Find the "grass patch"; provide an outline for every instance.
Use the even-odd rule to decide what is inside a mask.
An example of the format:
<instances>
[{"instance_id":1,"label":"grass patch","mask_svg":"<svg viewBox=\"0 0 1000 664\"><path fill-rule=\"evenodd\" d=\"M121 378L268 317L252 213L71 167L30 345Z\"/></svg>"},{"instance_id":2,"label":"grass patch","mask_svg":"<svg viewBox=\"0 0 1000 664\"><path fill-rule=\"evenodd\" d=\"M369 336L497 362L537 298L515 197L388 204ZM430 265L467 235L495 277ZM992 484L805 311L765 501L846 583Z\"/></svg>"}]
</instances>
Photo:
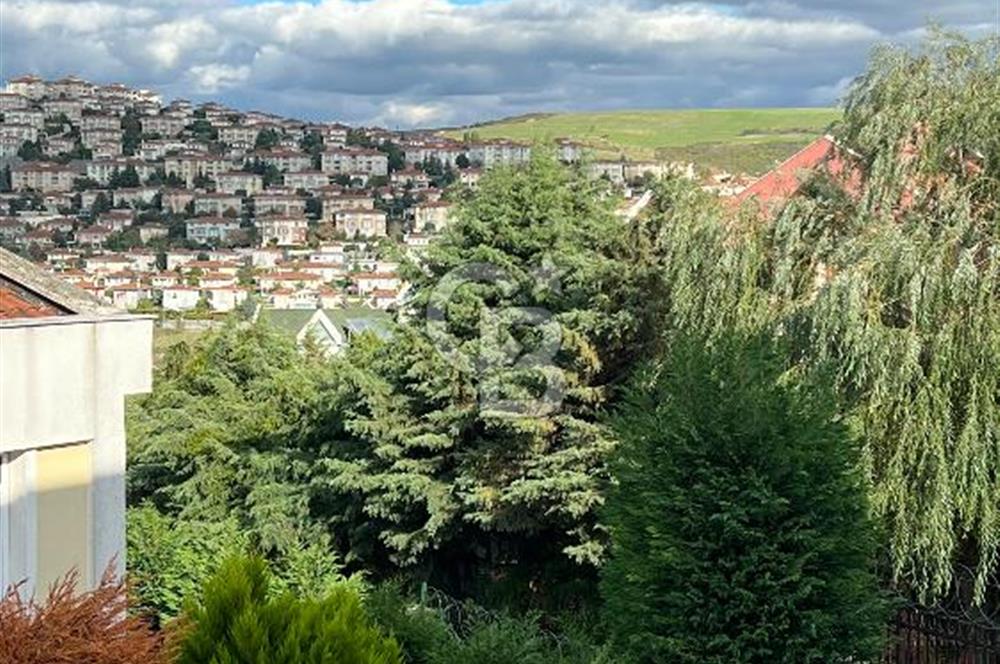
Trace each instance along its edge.
<instances>
[{"instance_id":1,"label":"grass patch","mask_svg":"<svg viewBox=\"0 0 1000 664\"><path fill-rule=\"evenodd\" d=\"M467 132L474 132L479 138L507 138L517 140L546 142L563 137L574 139L590 147L597 158L628 156L633 159L675 159L696 162L699 166L754 173L762 172L824 132L840 115L839 110L827 108L772 108L765 109L635 110L588 113L573 113L525 116L447 132L452 137L460 138Z\"/></svg>"}]
</instances>

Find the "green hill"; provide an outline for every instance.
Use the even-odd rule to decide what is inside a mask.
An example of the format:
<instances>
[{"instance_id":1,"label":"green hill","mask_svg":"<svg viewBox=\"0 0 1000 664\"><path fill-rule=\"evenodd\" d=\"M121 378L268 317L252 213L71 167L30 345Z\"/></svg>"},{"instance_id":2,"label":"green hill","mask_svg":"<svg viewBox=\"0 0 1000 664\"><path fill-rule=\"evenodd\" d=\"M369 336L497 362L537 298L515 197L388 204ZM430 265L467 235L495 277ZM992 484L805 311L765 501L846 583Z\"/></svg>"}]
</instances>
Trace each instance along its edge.
<instances>
[{"instance_id":1,"label":"green hill","mask_svg":"<svg viewBox=\"0 0 1000 664\"><path fill-rule=\"evenodd\" d=\"M624 154L634 159L648 159L693 161L700 166L755 173L765 170L824 132L840 115L838 110L829 108L772 108L762 109L632 110L584 113L536 114L445 132L451 136L460 138L470 131L482 138L506 138L531 141L546 141L562 137L574 139L593 148L597 157L617 157Z\"/></svg>"}]
</instances>

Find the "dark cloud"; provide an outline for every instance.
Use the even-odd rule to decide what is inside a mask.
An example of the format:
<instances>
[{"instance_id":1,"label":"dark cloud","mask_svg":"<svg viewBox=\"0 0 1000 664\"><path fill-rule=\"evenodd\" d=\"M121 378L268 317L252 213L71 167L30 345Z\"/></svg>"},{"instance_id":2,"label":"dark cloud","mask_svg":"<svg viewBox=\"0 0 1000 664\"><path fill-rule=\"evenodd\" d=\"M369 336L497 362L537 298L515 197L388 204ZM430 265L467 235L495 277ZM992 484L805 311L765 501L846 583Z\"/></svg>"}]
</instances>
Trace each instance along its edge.
<instances>
[{"instance_id":1,"label":"dark cloud","mask_svg":"<svg viewBox=\"0 0 1000 664\"><path fill-rule=\"evenodd\" d=\"M381 122L398 125L466 122L530 111L635 107L812 105L832 103L863 65L868 49L880 40L910 39L930 16L962 29L989 24L995 16L983 0L944 3L930 0L757 0L702 3L637 0L496 0L478 5L454 5L442 0L327 0L317 3L274 2L248 6L204 0L95 0L67 2L56 0L4 0L0 24L1 74L6 77L30 71L51 77L74 72L98 81L117 80L193 99L210 99L307 118Z\"/></svg>"}]
</instances>

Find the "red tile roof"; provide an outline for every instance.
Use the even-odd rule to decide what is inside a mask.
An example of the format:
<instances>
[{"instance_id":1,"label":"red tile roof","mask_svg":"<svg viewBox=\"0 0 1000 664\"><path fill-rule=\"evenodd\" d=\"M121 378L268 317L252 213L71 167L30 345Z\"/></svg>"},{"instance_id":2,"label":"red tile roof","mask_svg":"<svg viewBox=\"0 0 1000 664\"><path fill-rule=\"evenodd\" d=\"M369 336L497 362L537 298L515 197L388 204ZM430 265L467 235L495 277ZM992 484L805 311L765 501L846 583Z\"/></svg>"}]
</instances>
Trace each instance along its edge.
<instances>
[{"instance_id":1,"label":"red tile roof","mask_svg":"<svg viewBox=\"0 0 1000 664\"><path fill-rule=\"evenodd\" d=\"M775 168L758 179L740 193L730 199L734 206L752 198L763 205L787 199L798 191L802 183L803 174L825 167L830 174L836 176L848 176L849 181L853 179L854 173L843 157L834 140L829 136L824 136L815 140Z\"/></svg>"},{"instance_id":2,"label":"red tile roof","mask_svg":"<svg viewBox=\"0 0 1000 664\"><path fill-rule=\"evenodd\" d=\"M40 298L33 297L8 284L0 284L0 319L35 318L62 315L64 312L52 304Z\"/></svg>"}]
</instances>

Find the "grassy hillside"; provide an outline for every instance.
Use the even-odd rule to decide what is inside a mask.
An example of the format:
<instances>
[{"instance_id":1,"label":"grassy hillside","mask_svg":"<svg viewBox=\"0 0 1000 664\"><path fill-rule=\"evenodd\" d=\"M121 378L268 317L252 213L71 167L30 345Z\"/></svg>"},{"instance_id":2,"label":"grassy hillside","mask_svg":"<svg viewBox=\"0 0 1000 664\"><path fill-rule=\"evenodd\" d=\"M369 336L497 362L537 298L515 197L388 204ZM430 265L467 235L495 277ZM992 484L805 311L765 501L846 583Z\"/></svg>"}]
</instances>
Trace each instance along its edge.
<instances>
[{"instance_id":1,"label":"grassy hillside","mask_svg":"<svg viewBox=\"0 0 1000 664\"><path fill-rule=\"evenodd\" d=\"M823 132L839 115L838 110L825 108L776 108L764 109L639 110L526 116L449 132L451 136L460 137L467 132L473 132L483 138L507 138L532 141L568 137L589 145L599 157L617 157L623 154L635 159L652 159L694 161L700 165L754 173L765 170Z\"/></svg>"}]
</instances>

